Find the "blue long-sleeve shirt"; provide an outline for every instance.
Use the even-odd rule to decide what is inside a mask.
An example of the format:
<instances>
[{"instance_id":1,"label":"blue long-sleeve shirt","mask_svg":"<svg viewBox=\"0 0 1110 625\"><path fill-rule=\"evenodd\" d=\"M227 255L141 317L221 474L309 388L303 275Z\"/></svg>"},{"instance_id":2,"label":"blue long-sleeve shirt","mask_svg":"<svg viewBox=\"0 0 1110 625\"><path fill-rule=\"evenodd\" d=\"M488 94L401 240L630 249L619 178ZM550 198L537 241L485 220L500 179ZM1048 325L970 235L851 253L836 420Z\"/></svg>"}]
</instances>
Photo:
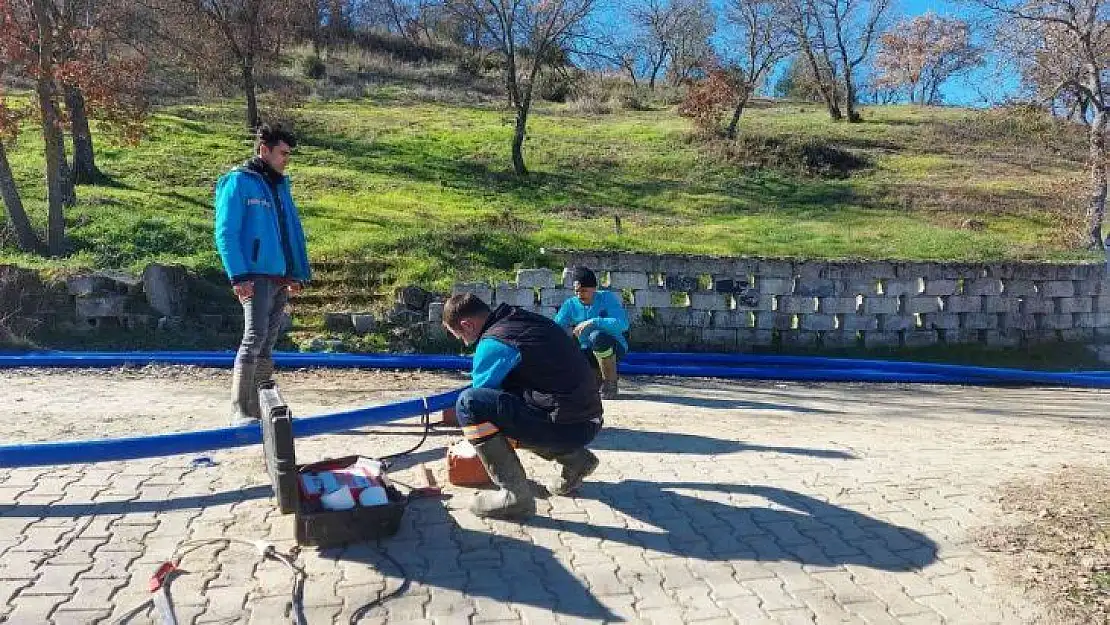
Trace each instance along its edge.
<instances>
[{"instance_id":1,"label":"blue long-sleeve shirt","mask_svg":"<svg viewBox=\"0 0 1110 625\"><path fill-rule=\"evenodd\" d=\"M599 329L612 336L619 341L624 349L628 350L628 345L623 333L629 330L629 323L619 294L605 290L596 290L591 306L585 306L579 297L572 297L565 300L554 318L555 323L569 330L586 321L590 321L593 328ZM584 348L589 348L588 339L589 329L579 334L579 343Z\"/></svg>"},{"instance_id":2,"label":"blue long-sleeve shirt","mask_svg":"<svg viewBox=\"0 0 1110 625\"><path fill-rule=\"evenodd\" d=\"M521 362L521 354L517 349L493 337L482 337L477 344L475 353L472 360L472 387L477 388L499 389L507 375Z\"/></svg>"}]
</instances>

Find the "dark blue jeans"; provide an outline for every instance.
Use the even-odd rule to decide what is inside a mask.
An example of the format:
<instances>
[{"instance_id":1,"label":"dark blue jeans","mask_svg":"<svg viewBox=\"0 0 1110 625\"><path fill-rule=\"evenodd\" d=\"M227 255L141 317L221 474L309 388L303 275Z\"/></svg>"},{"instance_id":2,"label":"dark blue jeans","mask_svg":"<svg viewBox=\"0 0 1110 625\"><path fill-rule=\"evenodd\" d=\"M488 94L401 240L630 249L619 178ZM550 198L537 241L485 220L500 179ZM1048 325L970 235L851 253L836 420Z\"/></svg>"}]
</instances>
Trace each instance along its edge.
<instances>
[{"instance_id":1,"label":"dark blue jeans","mask_svg":"<svg viewBox=\"0 0 1110 625\"><path fill-rule=\"evenodd\" d=\"M600 420L569 424L554 424L547 413L527 404L520 396L496 389L480 389L470 388L462 392L456 403L456 416L468 439L476 443L498 433L518 441L522 447L562 453L583 447L593 440L601 427Z\"/></svg>"}]
</instances>

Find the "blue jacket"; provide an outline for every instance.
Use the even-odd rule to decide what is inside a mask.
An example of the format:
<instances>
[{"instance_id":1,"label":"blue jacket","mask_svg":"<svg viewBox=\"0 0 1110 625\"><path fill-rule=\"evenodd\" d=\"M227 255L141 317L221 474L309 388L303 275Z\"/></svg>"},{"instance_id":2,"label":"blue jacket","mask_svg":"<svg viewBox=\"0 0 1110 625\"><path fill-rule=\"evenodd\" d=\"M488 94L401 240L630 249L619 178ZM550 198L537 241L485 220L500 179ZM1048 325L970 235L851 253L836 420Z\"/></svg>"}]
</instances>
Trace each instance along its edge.
<instances>
[{"instance_id":1,"label":"blue jacket","mask_svg":"<svg viewBox=\"0 0 1110 625\"><path fill-rule=\"evenodd\" d=\"M228 277L234 282L258 276L284 277L301 282L307 282L311 277L304 231L291 194L288 178L284 178L277 188L280 202L276 202L270 186L260 174L245 167L239 167L219 178L216 189L215 242ZM280 219L284 220L287 241L283 244ZM285 243L288 247L288 267Z\"/></svg>"},{"instance_id":2,"label":"blue jacket","mask_svg":"<svg viewBox=\"0 0 1110 625\"><path fill-rule=\"evenodd\" d=\"M592 320L592 327L603 331L617 339L627 352L628 346L627 341L623 335L629 328L628 320L619 294L605 290L596 290L592 305L586 307L578 297L571 297L565 300L554 318L555 323L565 328L572 328L585 321ZM581 347L588 348L588 330L578 336Z\"/></svg>"}]
</instances>

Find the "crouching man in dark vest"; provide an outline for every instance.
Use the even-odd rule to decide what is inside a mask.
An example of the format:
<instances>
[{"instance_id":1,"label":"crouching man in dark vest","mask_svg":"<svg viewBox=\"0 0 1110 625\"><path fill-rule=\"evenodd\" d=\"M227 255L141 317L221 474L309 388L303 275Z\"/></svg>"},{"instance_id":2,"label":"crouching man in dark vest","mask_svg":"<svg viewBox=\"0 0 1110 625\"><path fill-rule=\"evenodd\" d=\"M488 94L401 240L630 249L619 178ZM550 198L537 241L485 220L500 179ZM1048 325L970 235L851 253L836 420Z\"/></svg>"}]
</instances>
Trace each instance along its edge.
<instances>
[{"instance_id":1,"label":"crouching man in dark vest","mask_svg":"<svg viewBox=\"0 0 1110 625\"><path fill-rule=\"evenodd\" d=\"M571 493L597 468L599 461L586 447L602 428L602 410L596 376L573 338L547 317L502 304L493 312L485 302L470 293L452 296L444 305L443 324L456 338L476 347L472 367L472 387L461 393L456 406L457 417L468 440L474 445L482 462L498 490L479 493L469 507L474 514L485 517L526 517L535 513L535 501L521 462L507 439L511 438L541 457L561 464L561 478L548 488L556 496Z\"/></svg>"}]
</instances>

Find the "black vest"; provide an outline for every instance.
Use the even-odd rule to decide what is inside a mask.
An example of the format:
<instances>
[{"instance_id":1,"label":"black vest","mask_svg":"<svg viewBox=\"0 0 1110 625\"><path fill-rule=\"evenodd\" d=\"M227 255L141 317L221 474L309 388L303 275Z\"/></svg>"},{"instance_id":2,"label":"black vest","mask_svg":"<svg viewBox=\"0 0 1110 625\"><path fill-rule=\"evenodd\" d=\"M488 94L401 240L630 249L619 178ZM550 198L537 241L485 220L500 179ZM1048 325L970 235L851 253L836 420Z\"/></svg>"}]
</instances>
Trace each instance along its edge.
<instances>
[{"instance_id":1,"label":"black vest","mask_svg":"<svg viewBox=\"0 0 1110 625\"><path fill-rule=\"evenodd\" d=\"M521 361L504 380L502 387L505 391L522 396L526 403L548 413L554 423L569 424L582 422L601 417L603 413L596 376L575 340L562 328L546 317L503 304L493 311L483 328L482 335L495 338L515 348L521 354Z\"/></svg>"}]
</instances>

